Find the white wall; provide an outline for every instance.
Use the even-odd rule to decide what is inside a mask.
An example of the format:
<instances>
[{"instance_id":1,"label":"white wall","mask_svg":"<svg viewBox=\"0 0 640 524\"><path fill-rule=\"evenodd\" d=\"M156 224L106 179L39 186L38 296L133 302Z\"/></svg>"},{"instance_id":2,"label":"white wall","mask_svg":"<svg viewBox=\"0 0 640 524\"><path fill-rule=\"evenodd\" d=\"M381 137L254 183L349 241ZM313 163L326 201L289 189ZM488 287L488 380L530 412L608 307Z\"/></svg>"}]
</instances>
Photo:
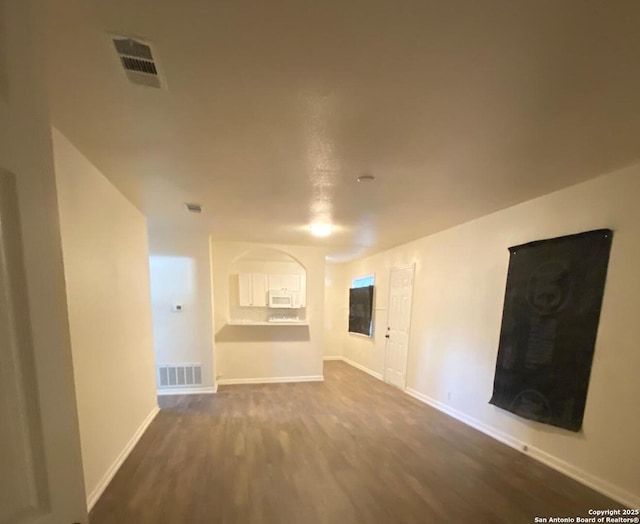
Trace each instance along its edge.
<instances>
[{"instance_id":1,"label":"white wall","mask_svg":"<svg viewBox=\"0 0 640 524\"><path fill-rule=\"evenodd\" d=\"M348 330L348 290L351 284L345 280L345 265L339 264L327 263L325 269L325 332L324 357L341 357L343 352L344 338Z\"/></svg>"},{"instance_id":2,"label":"white wall","mask_svg":"<svg viewBox=\"0 0 640 524\"><path fill-rule=\"evenodd\" d=\"M37 416L43 441L40 447L48 476L39 475L37 480L48 484L48 503L42 509L55 522L86 522L86 517L77 414L76 410L57 203L49 118L44 73L42 26L46 11L44 4L37 0L5 0L0 3L0 169L3 175L15 177L16 181L26 288L22 287L16 292L28 301L28 307L18 316L21 323L27 317L30 355L20 354L24 358L32 357L38 391L32 388L31 393L39 405ZM20 496L7 500L17 492L8 488L7 483L21 483L20 475L12 476L11 465L4 462L0 474L0 488L2 492L3 515L18 509L24 501ZM0 434L0 446L18 453L18 441L12 440L17 424L3 419ZM12 382L4 373L12 373L3 359L4 388ZM16 392L8 395L0 391L4 403ZM38 502L31 498L28 502L31 507Z\"/></svg>"},{"instance_id":3,"label":"white wall","mask_svg":"<svg viewBox=\"0 0 640 524\"><path fill-rule=\"evenodd\" d=\"M281 378L321 377L324 333L324 251L320 248L296 246L262 245L245 243L211 242L211 268L214 302L214 326L216 350L216 371L222 381L251 379L270 380ZM247 252L268 248L285 252L301 263L306 268L307 297L306 319L310 326L229 326L230 274L232 263Z\"/></svg>"},{"instance_id":4,"label":"white wall","mask_svg":"<svg viewBox=\"0 0 640 524\"><path fill-rule=\"evenodd\" d=\"M640 457L640 419L637 415L640 398L637 375L640 368L638 301L640 294L640 166L635 166L504 210L442 232L345 265L345 280L375 272L377 290L376 307L386 309L389 271L393 266L416 263L416 272L408 368L408 387L422 396L517 445L527 443L532 454L635 507L640 506L640 478L637 474ZM509 257L507 247L534 240L553 237L599 228L612 228L615 232L584 420L583 431L575 433L522 419L488 404L492 391ZM343 335L343 349L345 357L379 374L383 372L385 316L379 315L375 340Z\"/></svg>"},{"instance_id":5,"label":"white wall","mask_svg":"<svg viewBox=\"0 0 640 524\"><path fill-rule=\"evenodd\" d=\"M163 227L155 227L149 226L149 241L151 276L151 291L153 314L153 329L156 364L202 363L202 388L210 388L215 386L214 356L212 317L212 299L208 234L195 232L176 231ZM172 312L172 305L179 303L185 307L182 312Z\"/></svg>"},{"instance_id":6,"label":"white wall","mask_svg":"<svg viewBox=\"0 0 640 524\"><path fill-rule=\"evenodd\" d=\"M59 131L53 129L53 139L66 285L83 463L87 498L91 501L103 486L105 477L141 426L157 408L154 377L146 222L144 217Z\"/></svg>"},{"instance_id":7,"label":"white wall","mask_svg":"<svg viewBox=\"0 0 640 524\"><path fill-rule=\"evenodd\" d=\"M232 274L247 273L281 274L293 274L302 275L306 274L305 269L298 263L294 261L278 261L262 260L242 259L233 264L231 270Z\"/></svg>"}]
</instances>

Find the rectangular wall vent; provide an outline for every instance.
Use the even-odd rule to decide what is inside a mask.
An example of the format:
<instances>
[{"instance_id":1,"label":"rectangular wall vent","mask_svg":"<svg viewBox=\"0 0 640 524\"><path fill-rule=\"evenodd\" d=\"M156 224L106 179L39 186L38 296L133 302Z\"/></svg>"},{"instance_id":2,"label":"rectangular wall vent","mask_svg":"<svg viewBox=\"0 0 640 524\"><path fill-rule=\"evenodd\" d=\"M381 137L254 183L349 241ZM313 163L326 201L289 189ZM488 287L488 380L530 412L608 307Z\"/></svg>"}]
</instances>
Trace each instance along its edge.
<instances>
[{"instance_id":1,"label":"rectangular wall vent","mask_svg":"<svg viewBox=\"0 0 640 524\"><path fill-rule=\"evenodd\" d=\"M124 36L112 36L113 43L121 63L129 80L133 83L150 87L159 88L163 86L156 61L150 43Z\"/></svg>"},{"instance_id":2,"label":"rectangular wall vent","mask_svg":"<svg viewBox=\"0 0 640 524\"><path fill-rule=\"evenodd\" d=\"M160 388L198 386L202 386L202 375L201 364L171 364L158 366L158 383Z\"/></svg>"}]
</instances>

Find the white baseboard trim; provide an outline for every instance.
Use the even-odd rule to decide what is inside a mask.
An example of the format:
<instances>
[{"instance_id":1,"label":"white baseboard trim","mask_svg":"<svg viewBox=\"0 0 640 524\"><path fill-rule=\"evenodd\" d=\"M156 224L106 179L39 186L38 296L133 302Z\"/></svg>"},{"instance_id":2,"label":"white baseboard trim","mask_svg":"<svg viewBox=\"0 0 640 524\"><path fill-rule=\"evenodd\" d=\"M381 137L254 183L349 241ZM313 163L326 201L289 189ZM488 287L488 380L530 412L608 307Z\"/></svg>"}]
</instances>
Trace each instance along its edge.
<instances>
[{"instance_id":1,"label":"white baseboard trim","mask_svg":"<svg viewBox=\"0 0 640 524\"><path fill-rule=\"evenodd\" d=\"M482 422L413 389L407 388L406 393L420 401L446 414L525 454L596 491L631 508L640 508L640 497L578 468L542 450L517 439Z\"/></svg>"},{"instance_id":2,"label":"white baseboard trim","mask_svg":"<svg viewBox=\"0 0 640 524\"><path fill-rule=\"evenodd\" d=\"M213 387L201 387L169 388L157 389L157 396L178 395L205 394L212 394L217 392L217 385Z\"/></svg>"},{"instance_id":3,"label":"white baseboard trim","mask_svg":"<svg viewBox=\"0 0 640 524\"><path fill-rule=\"evenodd\" d=\"M136 445L159 411L157 404L151 411L134 434L125 447L107 471L96 487L87 495L87 503L88 511L90 512L124 462Z\"/></svg>"},{"instance_id":4,"label":"white baseboard trim","mask_svg":"<svg viewBox=\"0 0 640 524\"><path fill-rule=\"evenodd\" d=\"M587 486L630 508L640 508L640 496L632 493L609 482L597 477L537 448L529 446L528 454L533 458Z\"/></svg>"},{"instance_id":5,"label":"white baseboard trim","mask_svg":"<svg viewBox=\"0 0 640 524\"><path fill-rule=\"evenodd\" d=\"M406 388L405 393L430 406L474 428L499 441L523 453L527 454L536 460L598 492L631 508L640 508L640 495L637 495L597 477L566 462L559 458L515 438L443 403L411 388ZM342 361L380 380L384 379L381 375L345 357L341 357Z\"/></svg>"},{"instance_id":6,"label":"white baseboard trim","mask_svg":"<svg viewBox=\"0 0 640 524\"><path fill-rule=\"evenodd\" d=\"M279 377L250 378L228 379L218 379L218 385L230 385L253 384L284 383L309 382L319 382L324 381L324 377L321 375L314 375L310 376L301 376Z\"/></svg>"},{"instance_id":7,"label":"white baseboard trim","mask_svg":"<svg viewBox=\"0 0 640 524\"><path fill-rule=\"evenodd\" d=\"M340 356L324 356L323 359L325 361L342 361L344 357Z\"/></svg>"},{"instance_id":8,"label":"white baseboard trim","mask_svg":"<svg viewBox=\"0 0 640 524\"><path fill-rule=\"evenodd\" d=\"M343 356L342 359L344 362L370 375L380 380L384 380L382 374L375 372L364 366Z\"/></svg>"}]
</instances>

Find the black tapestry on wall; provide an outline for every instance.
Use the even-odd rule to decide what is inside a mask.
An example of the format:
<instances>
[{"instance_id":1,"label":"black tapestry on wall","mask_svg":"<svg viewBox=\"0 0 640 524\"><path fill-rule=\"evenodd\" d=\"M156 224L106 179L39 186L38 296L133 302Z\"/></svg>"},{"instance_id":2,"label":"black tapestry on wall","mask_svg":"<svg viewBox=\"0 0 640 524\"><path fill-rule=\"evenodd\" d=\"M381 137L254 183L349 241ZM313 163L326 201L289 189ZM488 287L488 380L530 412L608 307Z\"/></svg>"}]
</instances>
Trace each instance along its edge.
<instances>
[{"instance_id":1,"label":"black tapestry on wall","mask_svg":"<svg viewBox=\"0 0 640 524\"><path fill-rule=\"evenodd\" d=\"M368 287L352 288L349 292L349 332L371 336L372 327L373 303L374 286L366 286Z\"/></svg>"},{"instance_id":2,"label":"black tapestry on wall","mask_svg":"<svg viewBox=\"0 0 640 524\"><path fill-rule=\"evenodd\" d=\"M579 432L582 423L613 234L611 230L604 229L569 236L533 242L511 248L502 323L491 404L525 418Z\"/></svg>"}]
</instances>

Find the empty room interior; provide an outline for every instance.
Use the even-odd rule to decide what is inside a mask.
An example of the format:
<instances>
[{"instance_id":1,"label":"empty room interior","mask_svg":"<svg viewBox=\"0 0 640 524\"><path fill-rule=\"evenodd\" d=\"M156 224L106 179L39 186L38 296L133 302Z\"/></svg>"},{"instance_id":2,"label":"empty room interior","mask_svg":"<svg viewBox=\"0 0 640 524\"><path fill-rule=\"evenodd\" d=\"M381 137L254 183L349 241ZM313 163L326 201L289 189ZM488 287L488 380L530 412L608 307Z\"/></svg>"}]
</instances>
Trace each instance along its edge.
<instances>
[{"instance_id":1,"label":"empty room interior","mask_svg":"<svg viewBox=\"0 0 640 524\"><path fill-rule=\"evenodd\" d=\"M0 524L206 524L639 522L640 489L640 3L636 0L514 0L333 1L0 0Z\"/></svg>"}]
</instances>

